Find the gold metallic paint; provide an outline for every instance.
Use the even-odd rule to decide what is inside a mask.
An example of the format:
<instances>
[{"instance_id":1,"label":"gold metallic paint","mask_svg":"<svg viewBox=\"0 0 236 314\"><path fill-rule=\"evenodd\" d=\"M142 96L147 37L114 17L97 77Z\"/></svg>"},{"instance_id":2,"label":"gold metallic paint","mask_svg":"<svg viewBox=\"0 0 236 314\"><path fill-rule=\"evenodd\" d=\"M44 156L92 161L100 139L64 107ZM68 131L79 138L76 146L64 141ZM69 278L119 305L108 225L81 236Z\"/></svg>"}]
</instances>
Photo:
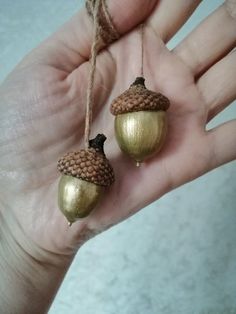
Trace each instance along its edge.
<instances>
[{"instance_id":1,"label":"gold metallic paint","mask_svg":"<svg viewBox=\"0 0 236 314\"><path fill-rule=\"evenodd\" d=\"M136 111L138 112L133 112L121 114L117 115L115 119L115 130L116 138L121 149L124 152L134 159L138 165L144 160L160 150L166 137L167 130L166 111Z\"/></svg>"},{"instance_id":2,"label":"gold metallic paint","mask_svg":"<svg viewBox=\"0 0 236 314\"><path fill-rule=\"evenodd\" d=\"M78 219L83 218L89 215L92 210L94 209L103 193L104 187L70 176L62 175L59 182L58 200L58 204L60 209L67 219L69 223L73 223Z\"/></svg>"}]
</instances>

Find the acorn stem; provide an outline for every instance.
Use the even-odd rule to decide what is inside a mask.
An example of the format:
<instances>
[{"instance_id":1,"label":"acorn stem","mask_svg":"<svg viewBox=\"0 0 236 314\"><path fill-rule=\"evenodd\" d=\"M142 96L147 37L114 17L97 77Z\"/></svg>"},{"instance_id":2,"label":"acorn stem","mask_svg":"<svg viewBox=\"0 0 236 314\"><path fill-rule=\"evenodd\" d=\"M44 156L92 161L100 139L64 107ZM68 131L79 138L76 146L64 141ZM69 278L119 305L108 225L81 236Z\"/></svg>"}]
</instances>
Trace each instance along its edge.
<instances>
[{"instance_id":1,"label":"acorn stem","mask_svg":"<svg viewBox=\"0 0 236 314\"><path fill-rule=\"evenodd\" d=\"M89 141L89 147L92 148L93 148L97 150L101 153L105 155L104 150L104 143L106 139L106 136L103 134L98 134L94 139L90 140Z\"/></svg>"},{"instance_id":2,"label":"acorn stem","mask_svg":"<svg viewBox=\"0 0 236 314\"><path fill-rule=\"evenodd\" d=\"M131 86L141 85L145 87L145 83L144 85L145 80L144 77L137 77L133 83L132 82Z\"/></svg>"}]
</instances>

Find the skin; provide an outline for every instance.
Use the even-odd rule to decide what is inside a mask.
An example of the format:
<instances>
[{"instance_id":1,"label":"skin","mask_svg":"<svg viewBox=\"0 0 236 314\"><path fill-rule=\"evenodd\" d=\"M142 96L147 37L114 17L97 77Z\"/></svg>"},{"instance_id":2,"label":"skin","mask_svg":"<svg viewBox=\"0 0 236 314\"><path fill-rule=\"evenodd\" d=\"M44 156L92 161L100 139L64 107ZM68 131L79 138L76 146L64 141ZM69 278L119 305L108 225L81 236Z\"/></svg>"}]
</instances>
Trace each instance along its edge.
<instances>
[{"instance_id":1,"label":"skin","mask_svg":"<svg viewBox=\"0 0 236 314\"><path fill-rule=\"evenodd\" d=\"M223 164L235 159L236 155L235 139L236 129L235 119L206 132L207 123L230 104L236 97L236 51L231 52L236 43L236 1L229 1L219 8L183 40L173 51L169 51L165 45L190 16L200 1L147 0L144 9L141 1L112 0L107 4L114 23L122 38L102 51L98 56L94 95L93 123L91 137L102 132L109 138L105 145L106 154L114 168L117 180L108 191L98 207L90 216L74 224L69 228L57 205L57 188L59 176L56 169L56 161L66 152L83 148L83 140L86 92L89 67L88 61L92 37L92 24L85 11L81 11L58 31L27 56L6 79L0 88L0 191L0 266L2 277L0 287L0 306L4 313L43 313L48 309L78 248L90 238L134 214L143 207L175 188ZM126 89L140 73L140 41L138 23L146 22L144 40L144 73L147 88L164 93L171 101L168 117L169 131L165 146L161 152L137 169L131 160L120 152L114 136L113 119L109 111L111 101Z\"/></svg>"}]
</instances>

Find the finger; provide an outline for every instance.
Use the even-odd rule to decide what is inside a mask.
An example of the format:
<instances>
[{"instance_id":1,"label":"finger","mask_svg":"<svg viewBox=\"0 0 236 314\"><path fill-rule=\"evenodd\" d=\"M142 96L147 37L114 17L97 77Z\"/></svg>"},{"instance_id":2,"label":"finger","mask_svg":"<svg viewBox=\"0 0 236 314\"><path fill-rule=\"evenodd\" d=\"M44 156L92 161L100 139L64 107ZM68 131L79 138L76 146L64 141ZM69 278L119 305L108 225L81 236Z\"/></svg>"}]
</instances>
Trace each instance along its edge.
<instances>
[{"instance_id":1,"label":"finger","mask_svg":"<svg viewBox=\"0 0 236 314\"><path fill-rule=\"evenodd\" d=\"M162 39L166 43L180 28L191 15L202 0L180 0L176 1L170 0L161 0L157 2L156 7L153 13L148 20L147 25L151 26L155 31Z\"/></svg>"},{"instance_id":2,"label":"finger","mask_svg":"<svg viewBox=\"0 0 236 314\"><path fill-rule=\"evenodd\" d=\"M41 45L39 50L33 53L37 53L37 60L43 60L44 64L46 62L69 73L71 71L89 58L93 31L93 24L91 19L88 15L85 7L60 29ZM121 35L129 31L149 16L157 1L158 0L146 0L144 5L142 0L138 0L134 1L130 0L112 0L107 3L109 13L115 27L120 35Z\"/></svg>"},{"instance_id":3,"label":"finger","mask_svg":"<svg viewBox=\"0 0 236 314\"><path fill-rule=\"evenodd\" d=\"M173 50L190 68L195 76L203 72L225 55L231 50L232 50L236 43L236 20L233 13L225 3L215 11L207 18L193 31Z\"/></svg>"},{"instance_id":4,"label":"finger","mask_svg":"<svg viewBox=\"0 0 236 314\"><path fill-rule=\"evenodd\" d=\"M209 147L212 148L213 155L211 160L212 164L211 165L212 169L213 169L221 165L236 159L236 120L232 120L209 131L207 137L208 137Z\"/></svg>"},{"instance_id":5,"label":"finger","mask_svg":"<svg viewBox=\"0 0 236 314\"><path fill-rule=\"evenodd\" d=\"M221 60L212 67L198 80L197 85L201 93L208 108L208 121L210 120L225 108L229 104L236 98L236 51L234 51Z\"/></svg>"}]
</instances>

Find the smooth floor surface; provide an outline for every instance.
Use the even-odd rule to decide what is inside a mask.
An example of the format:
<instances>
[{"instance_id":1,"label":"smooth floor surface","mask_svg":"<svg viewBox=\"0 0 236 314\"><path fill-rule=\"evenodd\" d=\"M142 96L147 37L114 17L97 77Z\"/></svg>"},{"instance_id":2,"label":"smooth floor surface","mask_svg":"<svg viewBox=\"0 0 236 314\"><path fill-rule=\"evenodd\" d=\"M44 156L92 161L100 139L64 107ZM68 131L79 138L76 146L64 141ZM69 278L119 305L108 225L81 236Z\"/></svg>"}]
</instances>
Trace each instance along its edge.
<instances>
[{"instance_id":1,"label":"smooth floor surface","mask_svg":"<svg viewBox=\"0 0 236 314\"><path fill-rule=\"evenodd\" d=\"M233 162L211 172L196 180L166 195L131 218L88 242L78 253L61 287L49 312L51 314L192 314L236 314L236 166ZM23 56L73 15L83 3L76 0L65 1L59 0L48 0L36 1L22 0L18 1L0 0L0 81L4 78ZM222 1L205 0L187 23L169 44L170 49ZM209 127L219 124L236 116L236 108L235 104L214 120Z\"/></svg>"}]
</instances>

